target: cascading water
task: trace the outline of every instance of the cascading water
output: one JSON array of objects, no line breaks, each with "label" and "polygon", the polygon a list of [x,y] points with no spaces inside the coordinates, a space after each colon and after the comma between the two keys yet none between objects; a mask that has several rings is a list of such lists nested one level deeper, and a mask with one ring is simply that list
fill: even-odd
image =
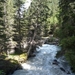
[{"label": "cascading water", "polygon": [[58,46],[54,45],[52,45],[44,44],[43,46],[38,48],[37,50],[36,57],[30,58],[27,62],[22,64],[23,69],[22,70],[18,70],[13,73],[12,75],[73,75],[75,74],[72,74],[70,68],[67,63],[63,58],[64,57],[57,59],[55,57],[58,50],[59,52],[60,48]]}]

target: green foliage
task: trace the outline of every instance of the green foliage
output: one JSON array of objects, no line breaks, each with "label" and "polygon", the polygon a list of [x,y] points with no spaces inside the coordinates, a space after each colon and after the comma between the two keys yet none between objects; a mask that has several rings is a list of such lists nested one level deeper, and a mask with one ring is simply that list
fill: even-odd
[{"label": "green foliage", "polygon": [[[47,4],[48,4],[48,0],[47,1],[45,0],[44,1],[39,0],[39,1],[35,0],[32,1],[31,7],[28,9],[28,13],[26,13],[26,17],[28,22],[27,22],[27,29],[28,29],[28,32],[31,31],[31,29],[33,29],[36,30],[36,34],[38,34],[40,36],[40,35],[43,35],[43,34],[46,33],[46,35],[49,29],[48,30],[49,26],[47,21],[47,19],[50,13],[49,12],[50,10]],[[41,33],[44,32],[44,33]],[[28,35],[29,35],[29,32]],[[35,7],[37,7],[35,8]],[[30,28],[32,28],[30,29]],[[30,26],[30,27],[29,27]]]},{"label": "green foliage", "polygon": [[0,70],[0,75],[6,75],[5,72],[2,71],[4,70]]},{"label": "green foliage", "polygon": [[[21,52],[22,48],[21,50],[21,43],[25,33],[26,32],[22,33],[23,32],[22,28],[23,29],[25,25],[24,18],[21,18],[22,14],[21,13],[21,7],[24,3],[24,0],[17,0],[15,1],[14,2],[14,6],[16,10],[16,15],[14,17],[14,25],[13,26],[14,32],[13,37],[14,35],[13,40],[17,42],[18,47],[18,51]],[[16,38],[17,38],[17,39],[16,40]]]},{"label": "green foliage", "polygon": [[3,1],[5,0],[0,0],[0,52],[5,48],[3,47],[4,45],[5,34],[4,33],[5,28],[4,27],[4,21],[3,20],[4,14],[3,10],[4,12],[4,6],[3,6],[5,2]]},{"label": "green foliage", "polygon": [[64,51],[65,49],[65,54],[66,58],[69,62],[70,66],[71,64],[72,70],[74,73],[75,71],[75,36],[71,36],[73,37],[68,37],[61,40],[61,45],[63,49]]},{"label": "green foliage", "polygon": [[75,47],[75,36],[71,36],[73,37],[68,37],[61,40],[61,46],[66,49],[74,49]]},{"label": "green foliage", "polygon": [[65,52],[65,55],[72,67],[75,73],[75,63],[74,65],[75,61],[74,62],[75,58],[75,21],[74,23],[75,19],[74,17],[75,17],[74,9],[75,11],[75,0],[67,0],[69,1],[65,0],[60,0],[59,5],[60,9],[59,20],[59,26],[55,33],[55,35],[59,37],[60,39],[60,44],[62,48],[63,52],[64,54]]},{"label": "green foliage", "polygon": [[58,6],[59,0],[50,0],[50,5],[49,6],[51,10],[50,21],[51,24],[54,24],[58,23],[58,20],[57,16],[59,12],[59,10]]},{"label": "green foliage", "polygon": [[[24,4],[25,0],[0,0],[0,43],[1,41],[0,46],[0,51],[4,51],[8,54],[9,54],[11,50],[15,48],[16,44],[18,47],[18,50],[22,50],[21,47],[23,39],[26,39],[28,36],[28,38],[33,37],[33,34],[35,38],[33,39],[37,40],[37,39],[41,37],[39,36],[48,36],[52,24],[56,24],[57,22],[56,23],[57,19],[56,16],[58,12],[58,8],[57,7],[58,7],[57,3],[58,5],[58,0],[42,0],[36,1],[38,0],[33,0],[30,7],[27,11],[23,12],[22,16],[21,13],[21,6]],[[14,46],[14,40],[16,43]],[[53,25],[52,29],[54,27]],[[34,34],[35,32],[35,36]],[[56,8],[55,6],[56,5]]]},{"label": "green foliage", "polygon": [[[58,13],[58,0],[38,0],[40,1],[34,0],[32,1],[31,5],[27,11],[23,12],[22,16],[21,13],[21,6],[24,4],[25,0],[0,0],[0,43],[1,41],[0,46],[0,51],[4,51],[9,54],[11,50],[15,48],[16,44],[18,47],[18,50],[21,50],[22,41],[25,41],[22,39],[26,39],[28,36],[28,38],[35,36],[34,40],[35,39],[36,40],[40,38],[40,36],[47,36],[49,35],[49,31],[51,31],[51,29],[53,33],[54,29],[55,25],[56,27],[57,20],[56,16]],[[14,46],[14,40],[16,43]],[[31,40],[33,38],[29,39]],[[35,33],[35,35],[33,34]]]},{"label": "green foliage", "polygon": [[[38,0],[33,0],[30,7],[27,12],[26,14],[25,12],[26,16],[25,14],[26,18],[26,21],[27,19],[29,24],[28,25],[29,28],[29,26],[32,27],[36,28],[34,27],[37,23],[38,27],[37,30],[38,28],[37,32],[41,34],[40,35],[44,36],[48,36],[50,34],[48,34],[50,30],[51,26],[51,24],[56,25],[57,21],[58,23],[56,16],[58,13],[58,7],[57,9],[58,5],[58,0],[43,0],[45,1],[41,0],[37,1]],[[56,7],[55,8],[55,6],[56,6]],[[35,9],[35,7],[36,7],[36,8]],[[28,30],[29,30],[30,29],[28,29]]]},{"label": "green foliage", "polygon": [[65,54],[66,58],[71,66],[72,67],[72,71],[75,72],[75,50],[71,49],[72,50],[67,50]]}]

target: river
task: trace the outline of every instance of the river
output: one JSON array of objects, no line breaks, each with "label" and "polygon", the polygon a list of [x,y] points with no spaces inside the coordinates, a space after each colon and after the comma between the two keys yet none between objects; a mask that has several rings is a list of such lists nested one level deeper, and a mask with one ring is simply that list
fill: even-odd
[{"label": "river", "polygon": [[75,75],[71,72],[70,67],[68,64],[68,62],[63,58],[65,57],[61,57],[57,59],[56,57],[55,57],[57,53],[60,49],[60,47],[55,45],[43,44],[42,47],[37,48],[36,51],[37,49],[36,56],[29,59],[29,61],[28,59],[26,63],[21,64],[23,69],[22,70],[18,70],[13,73],[12,75]]}]

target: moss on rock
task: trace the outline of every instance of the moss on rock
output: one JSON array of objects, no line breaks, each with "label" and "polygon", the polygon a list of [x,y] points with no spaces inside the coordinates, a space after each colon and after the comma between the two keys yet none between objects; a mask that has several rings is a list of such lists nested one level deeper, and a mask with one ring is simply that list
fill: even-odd
[{"label": "moss on rock", "polygon": [[5,59],[11,59],[15,60],[19,63],[25,62],[27,59],[27,53],[23,53],[19,55],[10,55]]}]

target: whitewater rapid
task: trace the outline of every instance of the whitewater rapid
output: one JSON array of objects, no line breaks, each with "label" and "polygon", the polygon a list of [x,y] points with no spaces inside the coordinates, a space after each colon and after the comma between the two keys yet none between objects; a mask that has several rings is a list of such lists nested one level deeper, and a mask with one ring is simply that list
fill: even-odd
[{"label": "whitewater rapid", "polygon": [[[18,70],[13,73],[12,75],[75,75],[71,73],[70,67],[67,63],[63,58],[64,57],[58,58],[60,59],[55,58],[55,57],[57,53],[58,50],[59,52],[60,48],[60,47],[55,45],[51,45],[45,44],[43,45],[41,45],[43,46],[36,49],[37,50],[36,55],[36,56],[29,59],[29,61],[28,59],[26,63],[21,64],[23,69],[22,70]],[[55,63],[54,61],[55,59]]]}]

